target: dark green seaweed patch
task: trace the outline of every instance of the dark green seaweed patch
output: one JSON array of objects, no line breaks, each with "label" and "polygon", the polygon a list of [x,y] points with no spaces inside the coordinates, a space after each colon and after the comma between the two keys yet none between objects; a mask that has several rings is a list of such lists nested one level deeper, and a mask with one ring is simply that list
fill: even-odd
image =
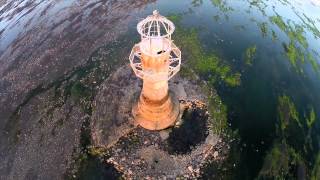
[{"label": "dark green seaweed patch", "polygon": [[[269,17],[269,21],[273,24],[277,26],[280,30],[286,34],[289,39],[289,43],[285,43],[284,47],[285,53],[289,61],[295,70],[300,73],[304,73],[303,72],[302,68],[297,65],[303,65],[304,63],[308,63],[312,65],[313,70],[319,73],[320,65],[316,60],[314,56],[310,52],[308,48],[309,46],[308,42],[305,36],[307,31],[311,31],[316,39],[320,37],[320,33],[319,29],[315,25],[316,22],[303,13],[302,12],[302,16],[295,8],[295,7],[285,0],[286,1],[279,1],[286,5],[290,5],[293,11],[302,22],[302,24],[296,23],[296,21],[289,19],[285,21],[282,16],[276,13],[270,16]],[[248,1],[250,5],[255,7],[265,16],[267,16],[264,9],[268,6],[260,0],[255,0],[253,1]],[[268,23],[264,22],[261,23],[257,22],[258,27],[259,27],[263,37],[266,37],[268,32]],[[271,37],[273,41],[277,40],[277,35],[275,31],[271,29]],[[250,14],[250,11],[246,12]]]},{"label": "dark green seaweed patch", "polygon": [[259,28],[260,26],[260,30],[261,32],[263,37],[267,37],[268,31],[268,27],[266,22],[262,22],[264,23],[258,23]]},{"label": "dark green seaweed patch", "polygon": [[314,167],[312,171],[311,178],[311,180],[317,180],[320,176],[320,151],[317,156],[316,161]]},{"label": "dark green seaweed patch", "polygon": [[248,47],[245,52],[245,64],[248,65],[252,65],[254,57],[256,53],[256,45],[254,45],[249,47]]},{"label": "dark green seaweed patch", "polygon": [[203,4],[203,0],[192,0],[192,2],[191,3],[193,7],[197,7]]},{"label": "dark green seaweed patch", "polygon": [[273,146],[272,148],[267,154],[265,158],[263,166],[259,173],[258,178],[259,179],[297,179],[296,174],[298,173],[293,172],[298,170],[298,168],[302,168],[304,169],[306,168],[304,163],[299,154],[295,152],[295,150],[287,145],[285,142],[276,142]]},{"label": "dark green seaweed patch", "polygon": [[320,66],[317,62],[313,56],[308,50],[309,46],[305,36],[305,30],[303,26],[301,25],[296,24],[289,20],[286,23],[281,16],[277,14],[278,15],[272,16],[268,19],[274,24],[282,31],[287,35],[289,39],[289,43],[283,43],[283,46],[286,54],[292,66],[299,72],[303,72],[301,68],[299,68],[298,64],[303,64],[307,62],[311,64],[313,69],[318,72]]},{"label": "dark green seaweed patch", "polygon": [[198,31],[194,28],[187,29],[180,26],[179,23],[182,17],[178,15],[173,15],[168,17],[176,24],[176,31],[173,38],[175,39],[177,46],[181,47],[184,52],[186,52],[187,62],[186,62],[189,67],[193,67],[197,74],[198,74],[204,79],[213,84],[220,80],[229,86],[234,87],[240,85],[240,81],[241,73],[233,73],[231,67],[213,52],[206,53],[203,49],[201,43],[198,37]]},{"label": "dark green seaweed patch", "polygon": [[[283,95],[278,98],[278,113],[279,119],[277,129],[278,138],[274,142],[274,144],[267,154],[264,160],[263,166],[259,173],[259,179],[295,179],[303,177],[307,177],[314,178],[319,172],[319,156],[317,160],[314,164],[308,163],[311,155],[311,158],[317,158],[312,155],[314,140],[310,135],[314,129],[313,127],[317,117],[313,108],[311,108],[306,117],[300,115],[295,105],[289,96]],[[307,169],[313,169],[312,172],[305,170]],[[304,172],[298,177],[299,172]],[[301,120],[305,117],[305,121]]]},{"label": "dark green seaweed patch", "polygon": [[216,7],[219,8],[220,11],[226,13],[234,10],[233,8],[227,5],[227,1],[225,0],[211,0],[212,4]]},{"label": "dark green seaweed patch", "polygon": [[300,127],[301,125],[301,123],[299,119],[298,113],[295,106],[291,100],[288,96],[280,96],[278,99],[279,106],[278,107],[279,117],[280,123],[280,127],[281,131],[284,131],[287,127],[290,122],[291,121],[295,121]]},{"label": "dark green seaweed patch", "polygon": [[274,41],[278,40],[277,34],[276,34],[274,30],[272,30],[272,40]]}]

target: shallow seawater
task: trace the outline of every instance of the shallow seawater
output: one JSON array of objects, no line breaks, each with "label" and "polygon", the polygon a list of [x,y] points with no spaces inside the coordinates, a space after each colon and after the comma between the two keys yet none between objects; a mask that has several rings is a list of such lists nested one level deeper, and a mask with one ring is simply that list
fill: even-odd
[{"label": "shallow seawater", "polygon": [[[295,161],[291,156],[298,156],[302,161],[296,164],[304,164],[309,174],[316,173],[312,169],[317,158],[320,142],[320,125],[319,121],[320,109],[320,6],[318,1],[254,0],[229,1],[222,0],[168,1],[164,0],[156,3],[147,8],[146,12],[151,12],[152,8],[157,8],[163,15],[172,16],[179,16],[178,26],[187,29],[194,29],[201,44],[204,53],[214,53],[219,58],[221,63],[228,65],[232,72],[236,72],[241,74],[239,85],[230,87],[227,83],[217,80],[211,85],[217,89],[219,94],[227,108],[228,122],[232,129],[238,132],[242,144],[238,147],[240,160],[236,164],[235,175],[244,179],[258,177],[267,177],[271,174],[264,174],[265,169],[276,168],[267,164],[267,158],[277,146],[278,142],[286,144],[286,148],[295,152],[291,154],[287,153],[290,162]],[[283,172],[278,177],[292,177],[284,172],[288,169],[296,177],[297,168],[292,166],[282,169],[279,164],[279,173]],[[208,79],[209,74],[204,75],[204,79]],[[287,99],[287,103],[283,104],[283,99]],[[298,121],[298,125],[293,125],[294,121]],[[287,111],[286,106],[292,110]]]},{"label": "shallow seawater", "polygon": [[[308,177],[316,177],[320,170],[320,30],[320,2],[316,0],[173,0],[161,0],[151,3],[137,4],[134,11],[119,17],[119,21],[126,21],[121,27],[125,30],[123,38],[132,38],[129,43],[124,40],[123,47],[139,40],[136,30],[136,24],[139,20],[152,13],[153,9],[158,9],[162,15],[171,17],[177,26],[173,38],[182,51],[184,64],[188,67],[194,67],[203,79],[207,81],[212,88],[216,89],[226,108],[228,125],[232,131],[237,132],[237,137],[240,141],[240,145],[236,145],[231,148],[237,158],[231,158],[227,161],[234,166],[230,176],[239,179],[248,179],[270,177],[277,178]],[[18,37],[40,24],[42,28],[38,32],[47,31],[53,34],[72,34],[74,28],[82,32],[73,36],[84,36],[84,42],[88,38],[84,32],[100,35],[112,28],[98,19],[104,16],[103,12],[109,12],[107,3],[95,13],[94,9],[98,7],[100,3],[87,4],[76,1],[60,1],[56,4],[46,1],[31,1],[28,5],[25,1],[21,0],[11,4],[13,8],[24,7],[22,12],[13,13],[0,7],[1,14],[0,19],[0,56],[9,45],[15,43],[21,46],[29,39],[20,42]],[[66,13],[84,16],[74,26],[66,26],[69,20],[63,20]],[[190,39],[184,40],[190,34]],[[127,5],[124,0],[123,7]]]}]

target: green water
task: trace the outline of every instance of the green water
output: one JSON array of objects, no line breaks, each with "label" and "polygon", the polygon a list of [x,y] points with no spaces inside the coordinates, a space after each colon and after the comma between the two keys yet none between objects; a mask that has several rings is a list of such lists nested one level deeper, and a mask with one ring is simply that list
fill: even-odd
[{"label": "green water", "polygon": [[[320,6],[316,1],[258,0],[208,0],[178,1],[160,0],[138,13],[141,18],[151,13],[153,9],[159,9],[160,13],[170,18],[177,26],[173,38],[182,51],[183,55],[183,63],[186,69],[191,68],[199,74],[201,78],[209,82],[210,87],[217,89],[227,116],[227,126],[237,133],[241,143],[232,147],[236,153],[235,157],[228,162],[234,164],[232,170],[225,173],[233,173],[224,177],[244,179],[261,178],[277,178],[284,179],[299,178],[316,178],[319,174],[320,108]],[[130,31],[134,33],[133,27]]]}]

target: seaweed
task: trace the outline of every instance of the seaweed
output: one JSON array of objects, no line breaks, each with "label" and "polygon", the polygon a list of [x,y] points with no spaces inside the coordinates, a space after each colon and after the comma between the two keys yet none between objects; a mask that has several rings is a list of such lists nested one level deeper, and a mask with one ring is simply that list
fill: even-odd
[{"label": "seaweed", "polygon": [[245,52],[245,64],[248,65],[252,65],[254,57],[256,53],[256,45],[254,45],[249,47],[248,47]]},{"label": "seaweed", "polygon": [[312,170],[311,176],[311,180],[317,180],[320,176],[320,151],[317,156],[316,161],[314,164],[314,166]]},{"label": "seaweed", "polygon": [[[311,137],[312,127],[316,120],[316,115],[312,106],[308,116],[306,118],[304,122],[302,117],[298,111],[297,108],[289,96],[283,95],[278,98],[278,112],[279,116],[277,138],[275,139],[272,148],[268,152],[264,160],[263,166],[259,173],[258,179],[297,179],[299,173],[299,178],[305,179],[307,177],[314,177],[318,172],[318,159],[314,164],[312,173],[305,170],[312,167],[312,163],[306,163],[311,154],[313,150],[312,145],[312,139]],[[308,135],[304,132],[308,131]]]},{"label": "seaweed", "polygon": [[176,31],[173,38],[178,46],[182,47],[183,52],[186,52],[187,66],[194,69],[197,74],[202,78],[212,83],[217,83],[218,81],[222,81],[227,85],[231,87],[240,86],[240,80],[241,74],[237,72],[236,73],[232,72],[232,68],[215,53],[213,52],[205,52],[201,45],[198,35],[197,29],[193,28],[188,28],[190,29],[183,28],[180,24],[182,17],[181,15],[172,15],[167,18],[173,21],[176,25]]},{"label": "seaweed", "polygon": [[271,149],[267,154],[264,160],[264,163],[262,168],[259,173],[258,178],[259,179],[296,179],[298,175],[297,171],[299,171],[299,169],[306,169],[305,164],[302,158],[299,153],[298,153],[284,142],[275,142],[275,143]]},{"label": "seaweed", "polygon": [[300,127],[302,126],[301,122],[300,121],[298,113],[294,104],[288,96],[284,95],[278,98],[278,104],[279,102],[278,109],[280,123],[280,127],[281,131],[283,131],[287,128],[289,124],[292,120],[297,122]]},{"label": "seaweed", "polygon": [[261,34],[262,32],[262,37],[267,37],[268,31],[268,27],[266,22],[262,22],[264,23],[258,23],[258,25],[260,28]]}]

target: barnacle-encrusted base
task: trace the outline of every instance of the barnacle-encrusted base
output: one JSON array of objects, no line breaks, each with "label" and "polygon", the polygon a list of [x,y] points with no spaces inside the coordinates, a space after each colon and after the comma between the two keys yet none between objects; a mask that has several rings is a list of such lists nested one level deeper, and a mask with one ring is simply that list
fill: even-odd
[{"label": "barnacle-encrusted base", "polygon": [[179,116],[180,108],[179,101],[173,92],[169,91],[168,95],[166,97],[159,101],[152,101],[145,97],[144,97],[142,93],[140,96],[137,96],[136,100],[133,106],[132,113],[135,119],[136,123],[146,129],[153,130],[160,130],[165,129],[174,125]]}]

